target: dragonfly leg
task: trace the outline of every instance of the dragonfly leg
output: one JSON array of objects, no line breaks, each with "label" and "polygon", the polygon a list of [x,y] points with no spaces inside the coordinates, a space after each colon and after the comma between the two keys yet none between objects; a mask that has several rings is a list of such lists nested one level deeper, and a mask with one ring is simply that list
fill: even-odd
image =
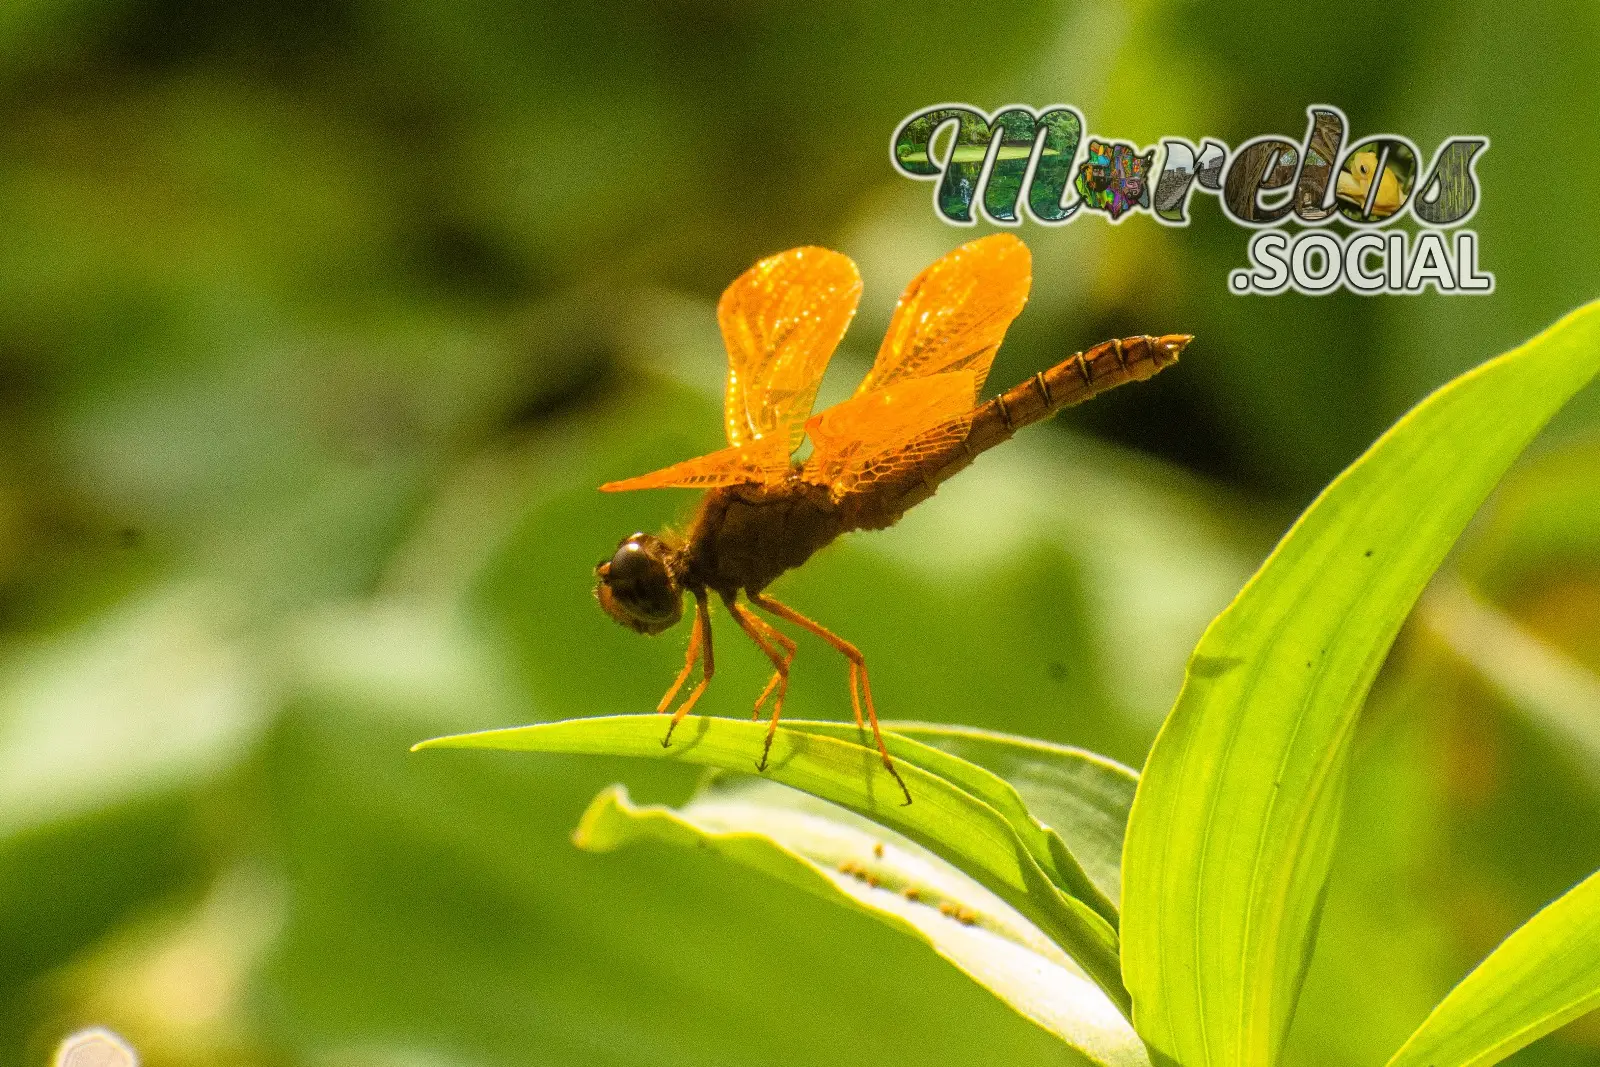
[{"label": "dragonfly leg", "polygon": [[696,615],[685,664],[677,679],[658,707],[658,712],[664,712],[683,685],[691,670],[698,653],[703,663],[702,677],[689,696],[674,712],[662,742],[664,748],[670,746],[672,734],[680,721],[688,714],[705,690],[714,673],[714,664],[708,602],[704,594],[697,594]]},{"label": "dragonfly leg", "polygon": [[692,627],[692,629],[684,665],[676,677],[675,681],[658,703],[657,713],[666,713],[692,671],[699,657],[703,640],[703,632],[698,613]]},{"label": "dragonfly leg", "polygon": [[861,722],[860,703],[857,698],[857,685],[864,698],[868,720],[885,769],[893,777],[905,796],[907,806],[911,803],[910,793],[894,765],[882,736],[872,699],[866,666],[863,655],[854,645],[789,607],[763,594],[750,595],[751,603],[773,615],[802,627],[829,643],[849,661],[851,693],[858,726]]},{"label": "dragonfly leg", "polygon": [[[796,654],[797,646],[795,642],[772,625],[753,613],[745,612],[750,622],[760,629],[770,643],[775,643],[783,649],[783,689],[787,687],[787,667],[791,664]],[[765,702],[767,697],[779,683],[779,672],[775,672],[774,677],[770,679],[762,694],[757,700],[755,706],[757,716],[761,707]]]},{"label": "dragonfly leg", "polygon": [[758,770],[765,770],[788,686],[789,669],[797,648],[794,642],[762,619],[730,600],[727,606],[741,626],[775,666],[774,674],[754,704],[753,720],[758,717],[762,706],[776,687],[776,695],[761,757],[757,764]]}]

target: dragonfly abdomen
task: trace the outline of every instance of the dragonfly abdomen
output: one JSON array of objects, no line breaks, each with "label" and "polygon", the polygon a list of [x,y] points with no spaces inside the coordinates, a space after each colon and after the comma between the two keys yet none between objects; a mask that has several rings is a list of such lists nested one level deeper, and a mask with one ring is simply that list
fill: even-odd
[{"label": "dragonfly abdomen", "polygon": [[1078,404],[1125,383],[1147,379],[1176,362],[1185,346],[1192,340],[1192,335],[1168,335],[1160,337],[1140,336],[1104,342],[1026,380],[976,409],[965,445],[974,455],[1009,439],[1017,429],[1049,417],[1064,408]]},{"label": "dragonfly abdomen", "polygon": [[1104,342],[1037,374],[975,409],[967,436],[956,445],[924,460],[869,502],[863,500],[851,525],[855,528],[882,528],[894,523],[904,512],[934,494],[937,486],[968,466],[977,455],[1011,438],[1018,429],[1047,418],[1066,407],[1080,403],[1124,383],[1147,379],[1176,362],[1192,335],[1166,335],[1161,337],[1141,336]]}]

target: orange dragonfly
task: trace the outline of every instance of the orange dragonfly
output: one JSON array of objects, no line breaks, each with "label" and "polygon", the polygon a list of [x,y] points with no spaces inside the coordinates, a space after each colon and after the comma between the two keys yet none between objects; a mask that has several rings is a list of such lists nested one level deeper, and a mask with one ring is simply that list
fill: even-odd
[{"label": "orange dragonfly", "polygon": [[[696,614],[684,665],[657,708],[666,712],[700,661],[701,679],[673,714],[662,745],[703,694],[714,673],[708,594],[715,592],[733,618],[772,663],[775,672],[755,702],[754,718],[771,697],[771,717],[758,769],[764,770],[786,694],[795,641],[737,599],[741,591],[751,607],[817,635],[847,657],[854,719],[864,731],[863,703],[883,765],[912,802],[882,739],[863,657],[856,646],[765,593],[770,583],[846,531],[886,528],[984,451],[1010,438],[1016,430],[1122,383],[1147,378],[1175,362],[1191,336],[1134,337],[1106,342],[1073,356],[983,404],[977,398],[1006,330],[1026,302],[1031,284],[1031,256],[1023,242],[1006,233],[968,242],[923,270],[902,293],[873,366],[852,397],[814,416],[810,412],[824,369],[855,313],[861,290],[860,274],[848,256],[817,247],[799,247],[762,260],[727,287],[718,305],[718,320],[729,356],[725,404],[726,448],[649,474],[600,486],[606,492],[669,487],[706,489],[687,535],[635,533],[597,568],[599,604],[614,620],[642,634],[660,634],[680,621],[685,591],[696,599]],[[803,463],[790,459],[807,435],[814,449]]]}]

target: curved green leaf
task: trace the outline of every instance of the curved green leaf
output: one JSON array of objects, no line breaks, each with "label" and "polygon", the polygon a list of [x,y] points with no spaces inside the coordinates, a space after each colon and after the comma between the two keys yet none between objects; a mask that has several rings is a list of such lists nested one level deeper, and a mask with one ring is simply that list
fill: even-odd
[{"label": "curved green leaf", "polygon": [[[976,763],[951,753],[946,747],[922,742],[907,735],[923,728],[918,724],[884,724],[884,742],[894,758],[914,765],[944,779],[993,808],[1008,824],[1053,884],[1069,896],[1084,902],[1115,928],[1120,919],[1113,898],[1104,892],[1089,874],[1074,851],[1055,830],[1043,823],[1024,801],[1017,789],[1001,776]],[[821,721],[797,721],[786,728],[849,740],[862,736],[860,729],[852,724]]]},{"label": "curved green leaf", "polygon": [[1517,455],[1558,408],[1600,369],[1600,306],[1589,304],[1530,342],[1452,381],[1417,406],[1322,493],[1233,603],[1209,627],[1191,659],[1183,691],[1155,743],[1135,797],[1124,855],[1123,961],[1139,1031],[1152,1048],[1189,1067],[1271,1064],[1291,1018],[1312,943],[1337,823],[1350,739],[1361,703],[1404,617],[1468,520]]},{"label": "curved green leaf", "polygon": [[1600,871],[1549,905],[1507,938],[1445,998],[1390,1061],[1389,1067],[1489,1067],[1558,1027],[1600,1006]]},{"label": "curved green leaf", "polygon": [[1025,1017],[1040,1025],[1101,1067],[1150,1067],[1144,1048],[1126,1019],[1066,954],[1012,908],[964,874],[908,840],[830,804],[766,781],[741,779],[705,788],[680,810],[631,804],[622,786],[612,786],[594,799],[573,837],[580,847],[605,852],[647,836],[690,847],[704,847],[823,897],[853,906],[901,931],[917,937]]},{"label": "curved green leaf", "polygon": [[917,740],[983,767],[1007,781],[1016,790],[1033,816],[1070,842],[1071,851],[1102,892],[1113,902],[1120,899],[1122,853],[1126,827],[1138,781],[1138,773],[1111,759],[1079,748],[973,727],[895,721],[885,725],[896,734]]},{"label": "curved green leaf", "polygon": [[[1120,979],[1116,930],[1087,904],[1061,891],[1045,873],[1004,816],[988,804],[948,780],[903,758],[897,767],[916,802],[902,806],[899,790],[883,769],[876,750],[816,732],[780,728],[772,745],[766,777],[836,803],[906,835],[966,872],[1034,922],[1081,965],[1122,1010],[1129,1004]],[[680,724],[671,747],[663,748],[664,719],[649,714],[585,718],[459,735],[422,742],[414,748],[468,748],[640,756],[744,772],[752,769],[765,737],[767,725],[750,721],[692,716]],[[813,724],[830,730],[839,724],[827,724]]]}]

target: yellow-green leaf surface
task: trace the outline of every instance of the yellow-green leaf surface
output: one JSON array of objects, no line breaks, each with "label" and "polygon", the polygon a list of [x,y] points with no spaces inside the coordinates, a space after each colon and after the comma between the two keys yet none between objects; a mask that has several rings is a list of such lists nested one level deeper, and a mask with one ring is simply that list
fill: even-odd
[{"label": "yellow-green leaf surface", "polygon": [[1389,1067],[1487,1067],[1502,1060],[1538,1038],[1600,1006],[1600,875],[1599,871],[1542,910],[1512,934],[1446,997],[1389,1063]]},{"label": "yellow-green leaf surface", "polygon": [[1072,853],[1105,896],[1113,902],[1120,898],[1122,850],[1127,822],[1138,781],[1137,773],[1112,759],[1078,748],[974,727],[897,721],[889,724],[894,733],[933,746],[993,772],[1015,788],[1031,816],[1069,841]]},{"label": "yellow-green leaf surface", "polygon": [[[1115,928],[1119,920],[1114,898],[1100,887],[1076,853],[1077,837],[1071,846],[1057,829],[1045,824],[1025,802],[1020,792],[1006,777],[949,749],[952,738],[971,738],[986,731],[934,728],[920,723],[884,722],[885,744],[894,758],[905,761],[942,778],[994,809],[1008,824],[1051,881],[1066,894],[1087,904]],[[789,729],[845,739],[866,738],[857,726],[845,723],[801,721],[790,724]],[[1091,849],[1101,842],[1087,826],[1083,844]],[[1064,823],[1063,828],[1071,837],[1078,823]],[[1010,739],[1006,734],[986,734],[991,740]]]},{"label": "yellow-green leaf surface", "polygon": [[1122,931],[1124,977],[1134,999],[1136,1026],[1152,1049],[1187,1067],[1235,1067],[1274,1064],[1293,1010],[1313,939],[1343,792],[1349,742],[1361,704],[1405,616],[1461,531],[1510,464],[1557,409],[1600,370],[1600,307],[1591,303],[1534,339],[1449,383],[1412,410],[1320,495],[1232,604],[1210,625],[1190,660],[1183,691],[1159,735],[1140,780],[1125,844]]},{"label": "yellow-green leaf surface", "polygon": [[691,847],[709,847],[719,854],[828,899],[857,908],[899,930],[918,937],[1005,1002],[1101,1067],[1150,1067],[1146,1052],[1126,1019],[1083,971],[1036,927],[993,894],[949,864],[909,840],[827,802],[766,781],[740,778],[712,783],[681,809],[633,805],[620,785],[601,792],[585,814],[573,838],[582,848],[604,852],[645,837]]},{"label": "yellow-green leaf surface", "polygon": [[[1120,980],[1116,930],[1088,904],[1062,891],[1048,876],[1004,816],[987,803],[942,776],[901,757],[896,764],[915,802],[903,805],[899,788],[883,769],[876,750],[826,734],[839,724],[797,724],[798,728],[778,730],[771,751],[766,777],[845,807],[901,833],[954,864],[1028,917],[1080,964],[1123,1011],[1129,1004]],[[767,725],[751,721],[691,716],[679,726],[670,748],[661,746],[665,720],[657,714],[584,718],[440,738],[420,743],[416,749],[467,748],[637,756],[682,762],[738,772],[751,771],[763,745]]]}]

